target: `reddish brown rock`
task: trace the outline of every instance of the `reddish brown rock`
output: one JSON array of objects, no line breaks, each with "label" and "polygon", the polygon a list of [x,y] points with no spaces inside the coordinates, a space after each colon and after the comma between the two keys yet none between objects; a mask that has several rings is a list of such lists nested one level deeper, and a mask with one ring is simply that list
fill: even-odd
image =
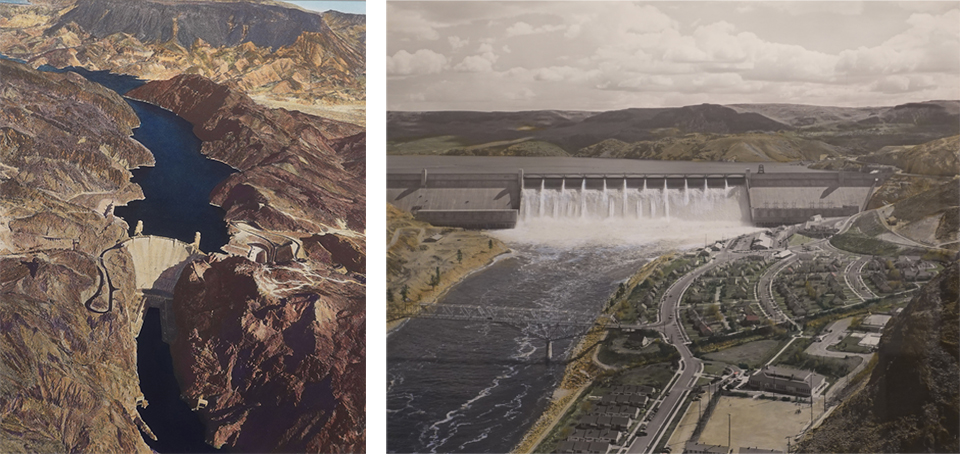
[{"label": "reddish brown rock", "polygon": [[342,283],[344,277],[313,261],[288,264],[281,268],[251,262],[237,256],[193,264],[193,271],[183,274],[177,286],[174,307],[180,334],[172,347],[175,369],[187,400],[205,399],[209,404],[200,412],[207,422],[208,442],[216,446],[230,446],[232,450],[251,452],[360,452],[364,450],[365,372],[365,302],[363,285],[357,282]]},{"label": "reddish brown rock", "polygon": [[341,265],[350,271],[357,273],[365,274],[365,255],[363,243],[356,239],[332,234],[325,235],[315,235],[303,240],[304,246],[309,256],[316,261]]},{"label": "reddish brown rock", "polygon": [[[140,393],[136,359],[137,348],[131,326],[136,297],[132,261],[124,249],[102,253],[126,237],[126,224],[96,208],[101,200],[126,200],[140,189],[129,182],[128,167],[152,162],[151,154],[127,136],[138,121],[126,102],[105,88],[70,75],[42,73],[12,62],[0,60],[0,170],[0,265],[0,435],[0,452],[151,452],[138,431],[136,401]],[[75,191],[95,191],[81,203],[76,200]],[[110,287],[103,280],[101,270],[110,274]],[[88,310],[87,305],[108,312],[101,314]]]},{"label": "reddish brown rock", "polygon": [[[226,220],[246,220],[266,230],[317,232],[340,228],[363,231],[365,222],[365,169],[358,151],[365,148],[363,127],[292,111],[263,108],[238,91],[199,76],[179,76],[169,80],[149,83],[128,93],[132,97],[156,104],[173,111],[193,124],[195,134],[204,142],[201,151],[209,157],[226,163],[242,171],[229,177],[216,188],[211,196],[212,202],[227,210]],[[234,189],[246,185],[242,190],[263,202],[252,203],[250,198],[240,198]]]}]

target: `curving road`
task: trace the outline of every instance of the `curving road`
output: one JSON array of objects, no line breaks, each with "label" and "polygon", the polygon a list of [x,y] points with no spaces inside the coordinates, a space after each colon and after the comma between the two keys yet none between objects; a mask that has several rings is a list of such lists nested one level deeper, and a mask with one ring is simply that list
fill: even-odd
[{"label": "curving road", "polygon": [[778,274],[786,267],[799,259],[798,255],[794,255],[782,260],[769,268],[760,278],[758,282],[757,289],[758,297],[767,314],[774,316],[776,322],[788,321],[792,324],[799,330],[800,328],[798,324],[784,313],[774,298],[772,286],[773,282]]},{"label": "curving road", "polygon": [[[681,404],[686,396],[693,388],[702,371],[703,366],[700,360],[695,357],[686,345],[689,341],[679,320],[679,306],[683,294],[695,279],[704,273],[720,265],[737,259],[739,257],[729,252],[721,252],[713,260],[686,274],[669,287],[661,301],[658,324],[658,329],[667,341],[676,347],[681,356],[679,376],[668,389],[662,393],[657,410],[653,412],[646,429],[646,435],[637,436],[629,445],[621,448],[620,453],[646,453],[655,448],[678,413]],[[639,428],[639,424],[628,438],[634,437]]]}]

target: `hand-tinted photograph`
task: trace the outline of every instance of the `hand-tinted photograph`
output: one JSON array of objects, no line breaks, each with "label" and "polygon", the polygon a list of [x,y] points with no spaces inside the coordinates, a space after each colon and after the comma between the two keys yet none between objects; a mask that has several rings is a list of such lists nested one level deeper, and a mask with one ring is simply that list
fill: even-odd
[{"label": "hand-tinted photograph", "polygon": [[0,349],[0,452],[102,452],[106,453],[243,452],[365,452],[365,207],[365,2],[243,0],[239,1],[0,0]]},{"label": "hand-tinted photograph", "polygon": [[387,1],[387,444],[389,452],[610,453],[958,452],[960,371],[958,364],[958,220],[960,216],[960,7],[954,2],[416,2]]}]

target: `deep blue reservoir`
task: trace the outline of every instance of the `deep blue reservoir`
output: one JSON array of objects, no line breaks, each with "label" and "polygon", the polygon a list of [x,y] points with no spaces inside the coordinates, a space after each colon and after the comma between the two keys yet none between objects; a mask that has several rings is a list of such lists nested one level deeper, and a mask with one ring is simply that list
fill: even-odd
[{"label": "deep blue reservoir", "polygon": [[151,104],[127,99],[140,118],[141,126],[134,130],[134,138],[151,150],[156,159],[156,166],[133,170],[133,181],[141,186],[146,197],[142,200],[130,202],[127,207],[117,207],[115,213],[125,219],[132,229],[140,219],[144,224],[143,233],[179,239],[188,243],[193,241],[196,231],[201,233],[200,249],[206,252],[216,252],[229,241],[223,210],[209,203],[210,194],[217,184],[235,171],[228,165],[208,159],[200,153],[201,142],[193,133],[191,124],[173,113]]},{"label": "deep blue reservoir", "polygon": [[[116,207],[115,214],[123,218],[133,230],[139,219],[144,221],[143,233],[164,236],[192,243],[196,231],[201,233],[200,249],[206,252],[217,251],[229,241],[223,210],[209,203],[209,194],[215,186],[234,171],[231,167],[204,157],[200,152],[201,142],[193,133],[191,124],[174,113],[144,102],[126,99],[141,121],[141,126],[134,130],[134,138],[148,148],[155,157],[156,166],[133,170],[133,181],[142,187],[146,200],[135,201],[124,207]],[[200,419],[180,397],[180,388],[175,376],[169,346],[162,341],[159,311],[151,308],[145,315],[138,341],[138,371],[144,396],[150,404],[139,412],[159,440],[154,441],[144,435],[145,442],[155,451],[161,453],[191,453],[222,452],[205,443],[205,429]],[[135,77],[74,67],[59,69],[45,64],[39,70],[58,73],[73,71],[122,95],[146,82]]]}]

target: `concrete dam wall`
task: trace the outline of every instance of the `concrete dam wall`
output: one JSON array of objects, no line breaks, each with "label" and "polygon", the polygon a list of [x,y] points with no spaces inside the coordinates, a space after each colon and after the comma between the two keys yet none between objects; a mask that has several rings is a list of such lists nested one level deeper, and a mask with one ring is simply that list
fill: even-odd
[{"label": "concrete dam wall", "polygon": [[184,268],[193,261],[204,256],[196,247],[178,240],[159,236],[137,236],[122,244],[130,253],[133,259],[137,290],[141,305],[135,312],[137,317],[132,328],[134,333],[138,335],[142,326],[143,316],[147,309],[153,307],[159,308],[162,322],[162,335],[165,342],[172,343],[176,336],[177,332],[171,304],[175,286]]},{"label": "concrete dam wall", "polygon": [[758,226],[772,226],[801,223],[816,215],[827,217],[847,216],[855,214],[863,210],[875,190],[889,175],[852,172],[819,172],[802,174],[782,173],[751,174],[747,180],[751,211],[751,221]]},{"label": "concrete dam wall", "polygon": [[827,217],[855,214],[863,209],[875,189],[887,175],[849,172],[791,172],[716,174],[524,174],[522,169],[515,174],[440,173],[423,170],[420,174],[400,173],[388,175],[388,202],[413,214],[416,219],[436,225],[480,229],[514,228],[519,220],[541,217],[606,219],[611,218],[647,219],[652,218],[714,220],[742,220],[760,226],[772,226],[802,222],[817,214]]}]

